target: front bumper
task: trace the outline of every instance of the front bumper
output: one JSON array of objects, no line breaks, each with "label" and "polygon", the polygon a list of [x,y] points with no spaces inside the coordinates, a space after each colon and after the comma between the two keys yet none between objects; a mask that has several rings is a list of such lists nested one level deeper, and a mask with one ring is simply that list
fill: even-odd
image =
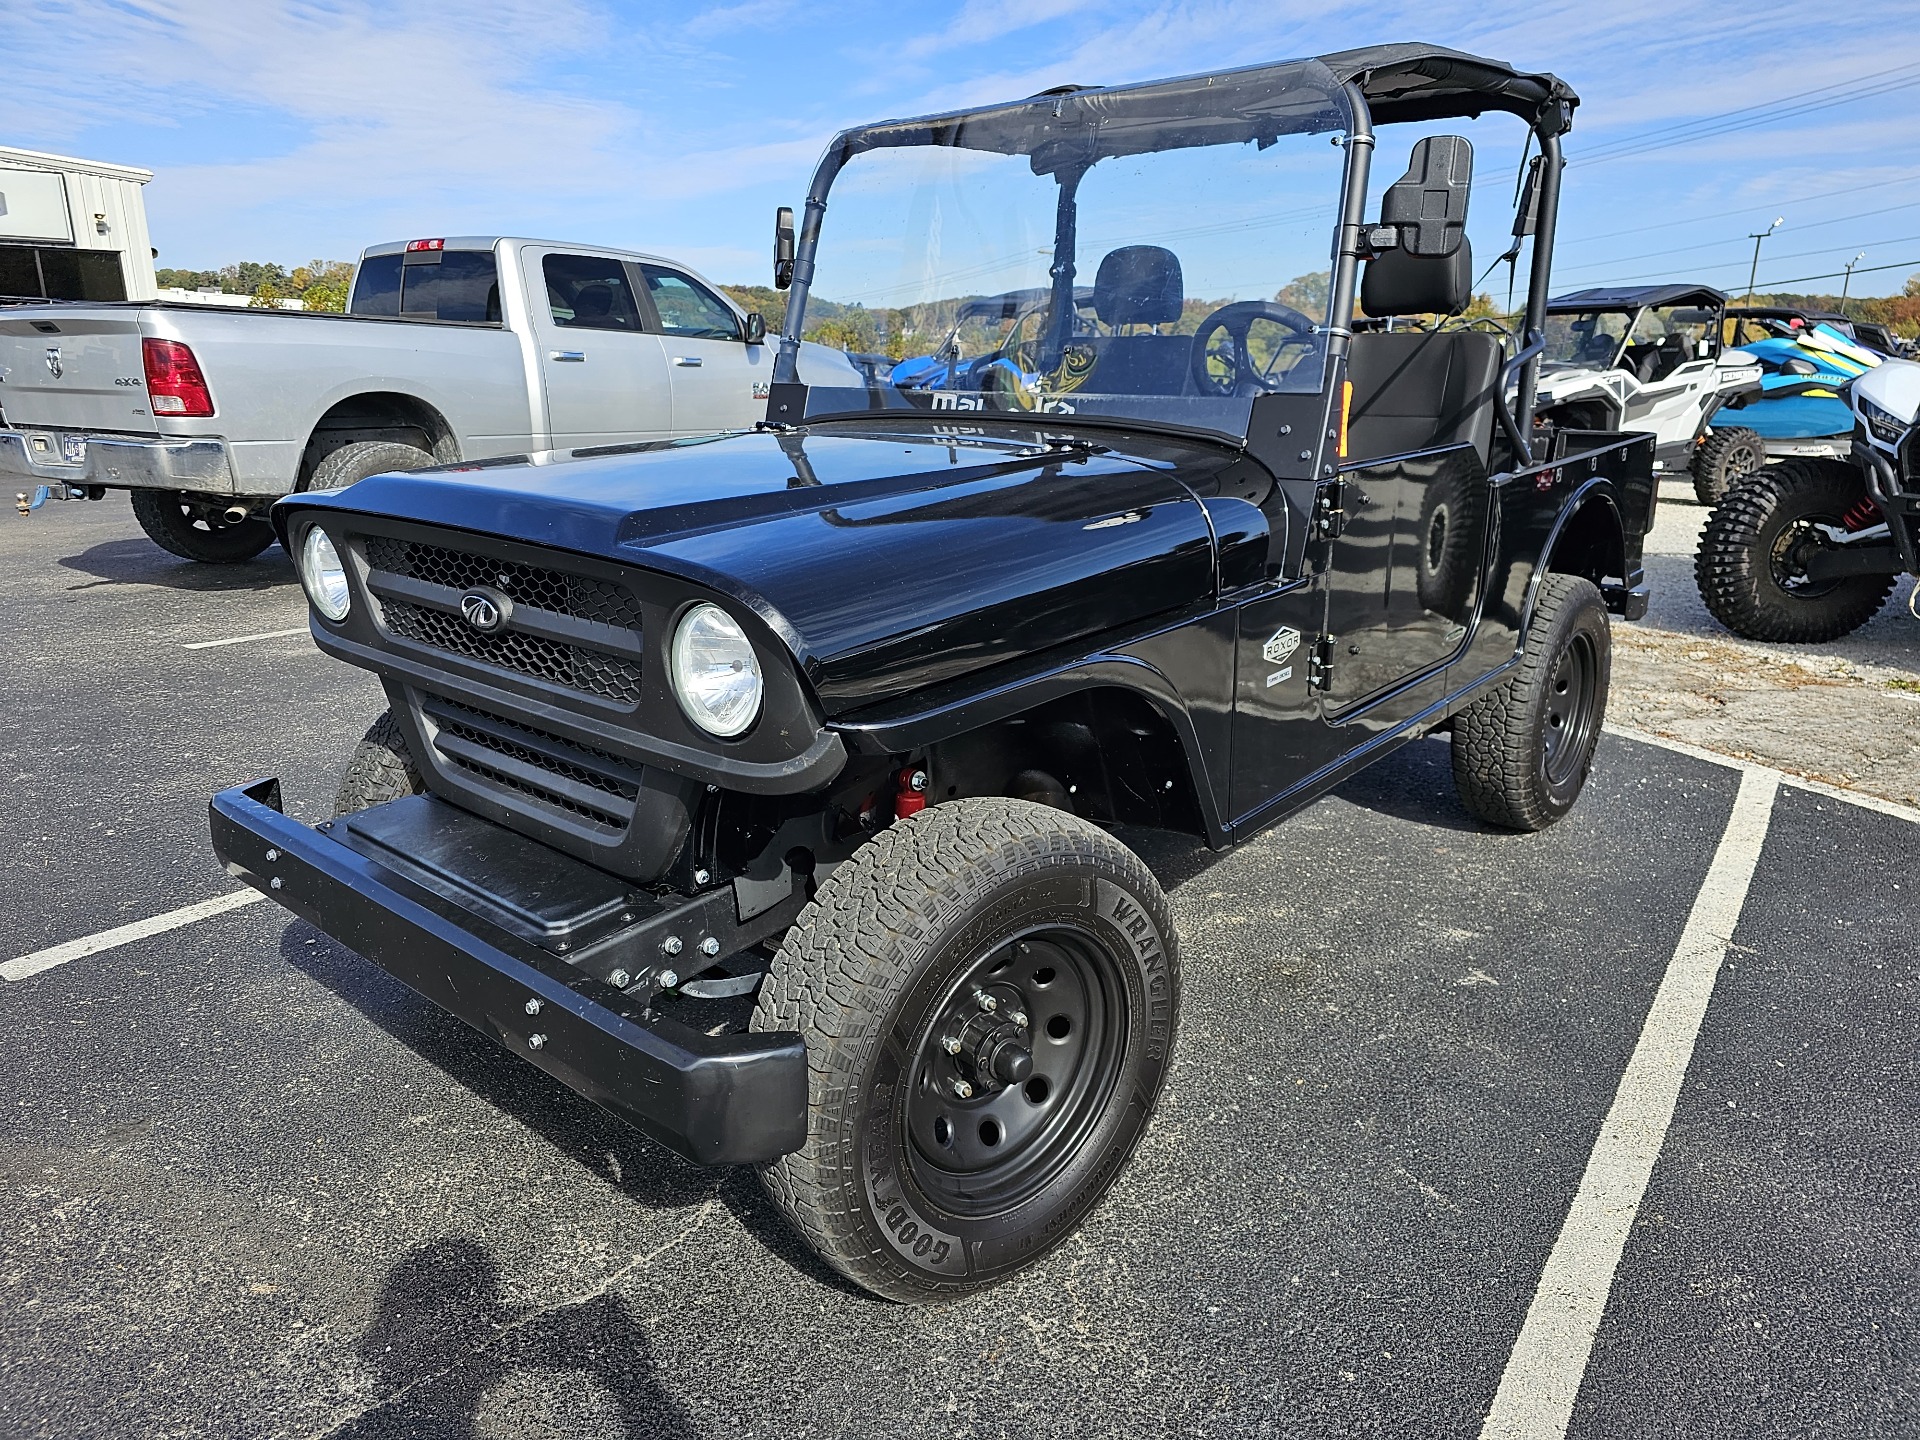
[{"label": "front bumper", "polygon": [[[0,428],[0,473],[14,478],[63,483],[77,487],[150,488],[227,495],[235,493],[236,481],[226,441],[101,436],[68,431]],[[84,440],[84,460],[68,463],[63,440]]]},{"label": "front bumper", "polygon": [[797,1033],[758,1033],[711,1037],[649,1012],[636,1019],[589,997],[593,981],[501,931],[485,935],[486,922],[338,839],[283,815],[276,779],[217,793],[209,806],[213,848],[227,870],[564,1084],[698,1164],[764,1163],[800,1147],[806,1136],[807,1069],[804,1041]]}]

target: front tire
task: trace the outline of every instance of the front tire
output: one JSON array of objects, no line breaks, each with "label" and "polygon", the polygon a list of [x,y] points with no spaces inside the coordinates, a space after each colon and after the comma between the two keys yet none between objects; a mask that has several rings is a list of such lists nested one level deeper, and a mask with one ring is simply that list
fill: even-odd
[{"label": "front tire", "polygon": [[1713,506],[1745,477],[1763,470],[1767,463],[1764,439],[1755,431],[1741,426],[1712,430],[1701,446],[1696,447],[1691,467],[1692,479],[1697,498],[1702,505]]},{"label": "front tire", "polygon": [[1551,572],[1542,578],[1534,612],[1526,630],[1524,658],[1510,676],[1454,718],[1451,757],[1456,787],[1465,806],[1481,820],[1504,828],[1537,832],[1570,811],[1587,779],[1603,723],[1610,681],[1611,637],[1609,620],[1598,588],[1585,577]]},{"label": "front tire", "polygon": [[1179,992],[1176,939],[1163,893],[1141,860],[1103,831],[1071,814],[1016,799],[972,799],[945,803],[890,826],[835,871],[786,937],[755,1007],[755,1031],[799,1031],[808,1041],[810,1131],[805,1145],[762,1171],[772,1200],[827,1263],[869,1292],[920,1303],[984,1288],[1030,1265],[1066,1237],[1105,1195],[1145,1129],[1168,1070]]},{"label": "front tire", "polygon": [[1805,547],[1822,544],[1819,524],[1844,530],[1844,516],[1868,496],[1862,478],[1852,466],[1832,460],[1795,460],[1782,463],[1739,487],[1714,509],[1703,530],[1695,562],[1696,583],[1706,608],[1732,632],[1753,640],[1800,643],[1828,642],[1849,634],[1877,613],[1897,581],[1895,571],[1819,582],[1808,579],[1798,559]]},{"label": "front tire", "polygon": [[236,564],[255,557],[276,541],[271,523],[251,516],[236,523],[227,522],[220,513],[224,508],[219,502],[187,493],[140,488],[129,491],[134,515],[143,530],[158,547],[181,558],[212,564]]},{"label": "front tire", "polygon": [[426,788],[404,733],[390,711],[381,712],[358,745],[344,775],[335,800],[335,816],[342,816],[411,795],[424,793]]}]

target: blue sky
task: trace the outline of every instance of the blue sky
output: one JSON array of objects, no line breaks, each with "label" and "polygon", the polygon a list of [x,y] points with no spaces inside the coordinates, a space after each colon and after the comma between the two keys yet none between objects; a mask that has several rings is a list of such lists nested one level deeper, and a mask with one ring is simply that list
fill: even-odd
[{"label": "blue sky", "polygon": [[[1737,0],[1432,0],[1310,5],[1288,0],[1037,0],[918,4],[757,0],[709,6],[542,0],[458,6],[441,0],[6,0],[0,7],[0,143],[142,165],[157,172],[146,194],[160,264],[199,268],[241,259],[351,258],[366,243],[409,236],[501,232],[624,245],[683,256],[718,280],[765,283],[772,207],[797,201],[826,138],[844,124],[1020,96],[1059,82],[1111,83],[1399,40],[1424,39],[1558,72],[1584,97],[1573,136],[1555,287],[1692,278],[1743,289],[1753,231],[1786,217],[1762,254],[1760,287],[1836,270],[1864,249],[1854,294],[1894,293],[1920,265],[1920,39],[1912,0],[1861,0],[1843,9]],[[1837,279],[1781,287],[1838,290]]]}]

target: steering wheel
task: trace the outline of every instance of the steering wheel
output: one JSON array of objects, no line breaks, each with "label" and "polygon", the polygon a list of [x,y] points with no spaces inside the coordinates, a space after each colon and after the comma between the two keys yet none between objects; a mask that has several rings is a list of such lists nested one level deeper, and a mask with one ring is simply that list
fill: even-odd
[{"label": "steering wheel", "polygon": [[[1304,337],[1312,335],[1316,323],[1297,310],[1273,301],[1240,301],[1223,306],[1208,315],[1194,334],[1190,364],[1193,380],[1201,394],[1221,396],[1248,395],[1271,392],[1279,388],[1269,373],[1255,365],[1249,349],[1249,332],[1254,321],[1271,320]],[[1231,377],[1223,378],[1212,374],[1207,366],[1210,359],[1225,360],[1231,367]],[[1215,332],[1224,332],[1224,344],[1214,341]]]}]

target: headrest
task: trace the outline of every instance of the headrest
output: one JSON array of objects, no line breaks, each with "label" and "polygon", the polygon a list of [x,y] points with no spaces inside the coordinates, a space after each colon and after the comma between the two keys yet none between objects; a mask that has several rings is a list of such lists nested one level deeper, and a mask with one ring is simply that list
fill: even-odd
[{"label": "headrest", "polygon": [[1158,246],[1136,245],[1117,248],[1106,255],[1099,265],[1094,286],[1094,305],[1099,320],[1108,325],[1176,323],[1181,317],[1184,298],[1182,267],[1175,253]]},{"label": "headrest", "polygon": [[614,298],[612,286],[606,282],[591,282],[580,287],[574,298],[573,309],[577,317],[603,318],[611,315]]},{"label": "headrest", "polygon": [[1375,318],[1425,314],[1453,315],[1465,309],[1470,301],[1473,275],[1470,245],[1463,236],[1459,249],[1447,257],[1419,257],[1396,247],[1367,262],[1362,281],[1362,306],[1368,315]]}]

